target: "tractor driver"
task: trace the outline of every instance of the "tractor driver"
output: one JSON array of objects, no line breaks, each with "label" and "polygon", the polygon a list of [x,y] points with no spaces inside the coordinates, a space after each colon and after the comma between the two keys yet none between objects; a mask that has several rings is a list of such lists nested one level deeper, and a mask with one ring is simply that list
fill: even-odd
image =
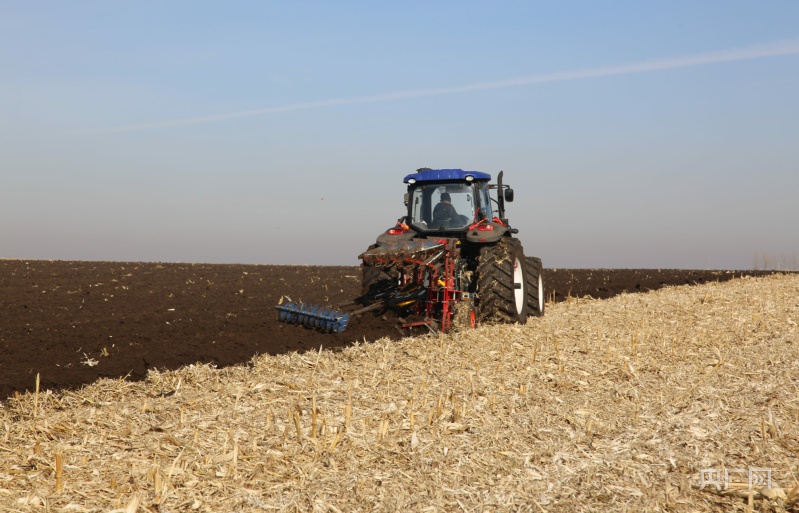
[{"label": "tractor driver", "polygon": [[433,214],[433,226],[447,225],[451,223],[457,223],[460,217],[451,203],[451,198],[449,193],[445,192],[440,195],[440,202],[434,207]]}]

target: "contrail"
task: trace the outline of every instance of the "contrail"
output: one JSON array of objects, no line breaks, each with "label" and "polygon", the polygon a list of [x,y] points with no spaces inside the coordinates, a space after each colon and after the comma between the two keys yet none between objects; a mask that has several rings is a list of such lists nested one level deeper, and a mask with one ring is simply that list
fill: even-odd
[{"label": "contrail", "polygon": [[352,98],[340,98],[294,104],[213,115],[160,121],[150,123],[124,126],[103,130],[102,133],[113,133],[139,131],[169,127],[202,124],[226,120],[264,115],[282,112],[320,109],[326,107],[395,101],[479,91],[493,90],[545,83],[641,73],[711,64],[799,54],[799,38],[726,50],[641,62],[570,71],[547,73],[496,81],[480,82],[457,86],[399,91]]}]

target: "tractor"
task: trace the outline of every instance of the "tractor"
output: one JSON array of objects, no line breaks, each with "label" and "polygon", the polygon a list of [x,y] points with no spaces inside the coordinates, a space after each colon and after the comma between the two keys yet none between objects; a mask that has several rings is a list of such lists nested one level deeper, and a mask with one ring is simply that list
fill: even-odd
[{"label": "tractor", "polygon": [[395,225],[379,235],[375,243],[361,254],[362,294],[355,302],[361,308],[351,312],[301,304],[278,305],[279,318],[287,322],[304,325],[329,332],[341,332],[352,317],[371,310],[384,309],[396,312],[404,328],[425,327],[434,333],[475,328],[479,323],[525,323],[530,316],[543,316],[545,307],[541,259],[525,257],[520,241],[513,236],[519,231],[511,227],[505,215],[505,204],[514,200],[514,190],[503,183],[503,171],[499,172],[496,183],[492,185],[489,173],[456,169],[436,169],[422,168],[404,178],[407,189],[405,196],[406,213]]}]

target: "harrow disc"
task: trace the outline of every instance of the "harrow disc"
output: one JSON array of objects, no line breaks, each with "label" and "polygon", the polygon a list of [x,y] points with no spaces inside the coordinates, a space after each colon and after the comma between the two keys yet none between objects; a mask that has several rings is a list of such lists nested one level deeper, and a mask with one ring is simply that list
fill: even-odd
[{"label": "harrow disc", "polygon": [[350,315],[340,310],[321,307],[318,305],[291,302],[285,305],[277,305],[278,315],[278,320],[284,322],[291,324],[303,325],[308,328],[329,333],[340,333],[345,329],[350,319]]}]

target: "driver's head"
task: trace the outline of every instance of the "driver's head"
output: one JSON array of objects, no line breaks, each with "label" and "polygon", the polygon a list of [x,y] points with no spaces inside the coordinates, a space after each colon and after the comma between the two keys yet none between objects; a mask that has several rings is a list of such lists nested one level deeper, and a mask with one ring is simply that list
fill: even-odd
[{"label": "driver's head", "polygon": [[440,201],[443,202],[450,202],[451,200],[450,194],[446,192],[445,192],[441,194]]}]

